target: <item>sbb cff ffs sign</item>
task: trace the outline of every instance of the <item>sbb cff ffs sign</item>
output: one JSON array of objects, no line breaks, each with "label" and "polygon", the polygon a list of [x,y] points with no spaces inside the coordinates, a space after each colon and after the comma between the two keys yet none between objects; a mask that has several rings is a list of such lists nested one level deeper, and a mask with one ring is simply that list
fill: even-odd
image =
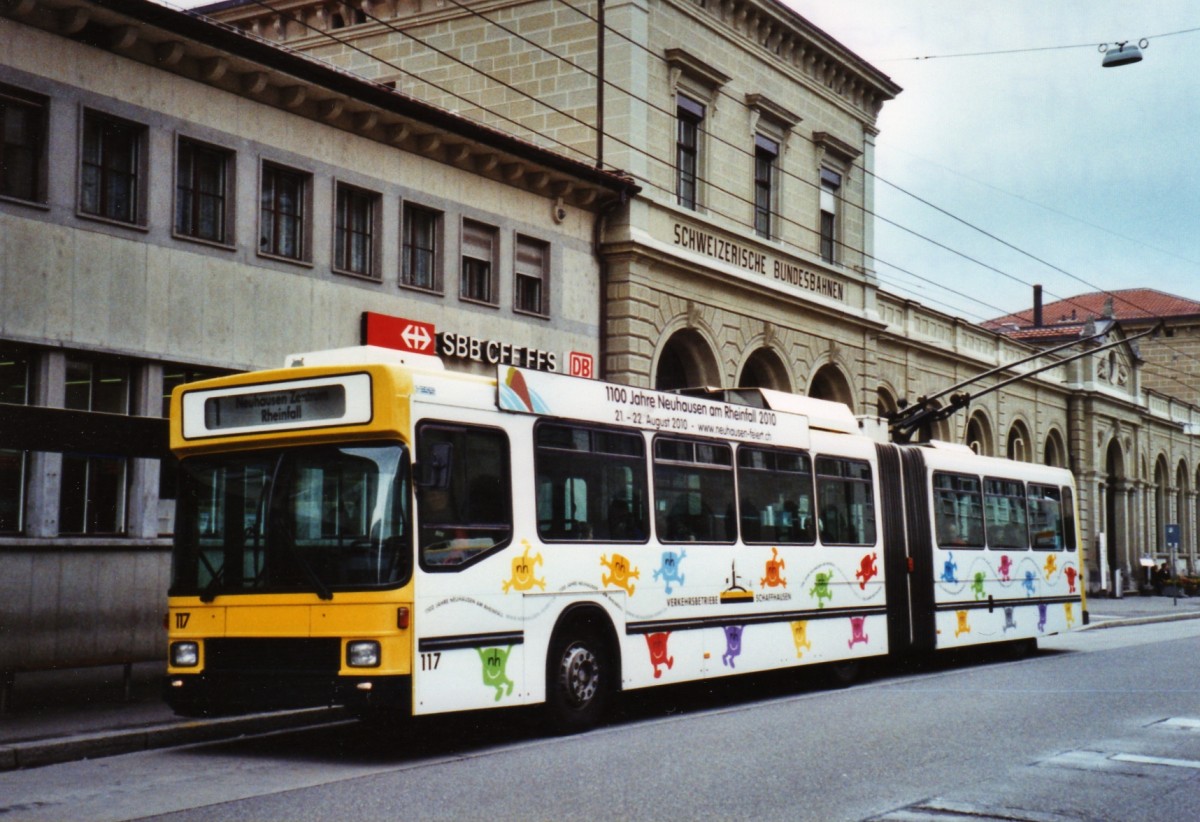
[{"label": "sbb cff ffs sign", "polygon": [[418,321],[370,312],[364,312],[362,338],[365,344],[376,345],[419,354],[435,355],[436,328],[432,323]]}]

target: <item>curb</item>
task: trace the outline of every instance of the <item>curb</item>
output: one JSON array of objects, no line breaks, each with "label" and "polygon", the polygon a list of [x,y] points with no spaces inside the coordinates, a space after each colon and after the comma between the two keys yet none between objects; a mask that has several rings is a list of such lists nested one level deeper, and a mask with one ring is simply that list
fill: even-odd
[{"label": "curb", "polygon": [[243,735],[324,725],[347,720],[347,715],[339,709],[324,707],[208,719],[182,720],[165,724],[103,731],[0,745],[0,772],[175,746],[228,739]]},{"label": "curb", "polygon": [[[1092,622],[1080,630],[1106,629],[1127,626],[1200,619],[1200,612],[1186,612],[1175,614],[1158,614],[1135,617],[1114,617],[1096,622]],[[1091,619],[1097,619],[1094,615]]]}]

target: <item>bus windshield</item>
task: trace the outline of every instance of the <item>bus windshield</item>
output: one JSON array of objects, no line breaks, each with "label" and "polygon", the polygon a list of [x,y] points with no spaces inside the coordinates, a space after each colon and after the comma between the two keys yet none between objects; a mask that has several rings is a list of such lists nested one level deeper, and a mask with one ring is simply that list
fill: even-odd
[{"label": "bus windshield", "polygon": [[199,595],[205,602],[226,594],[310,591],[327,600],[334,590],[392,587],[406,583],[412,572],[408,481],[409,458],[407,449],[397,444],[300,447],[190,458],[181,462],[171,595]]}]

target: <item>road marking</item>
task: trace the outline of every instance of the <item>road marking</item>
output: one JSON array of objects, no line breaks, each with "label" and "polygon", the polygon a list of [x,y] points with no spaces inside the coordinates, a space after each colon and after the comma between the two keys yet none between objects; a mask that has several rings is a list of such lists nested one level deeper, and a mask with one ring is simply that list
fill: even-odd
[{"label": "road marking", "polygon": [[1147,756],[1128,754],[1113,754],[1110,759],[1117,761],[1141,764],[1160,765],[1165,766],[1187,768],[1200,770],[1200,761]]},{"label": "road marking", "polygon": [[1200,719],[1181,717],[1171,717],[1163,720],[1156,724],[1187,730],[1200,730]]}]

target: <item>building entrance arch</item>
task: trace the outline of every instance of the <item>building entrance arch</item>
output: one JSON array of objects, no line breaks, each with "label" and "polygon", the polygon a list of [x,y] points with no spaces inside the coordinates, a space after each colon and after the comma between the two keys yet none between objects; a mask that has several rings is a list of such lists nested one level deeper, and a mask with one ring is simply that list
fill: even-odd
[{"label": "building entrance arch", "polygon": [[710,386],[721,387],[722,379],[716,358],[711,348],[700,333],[693,329],[685,329],[675,333],[666,341],[659,355],[655,369],[654,389],[667,391],[693,387]]},{"label": "building entrance arch", "polygon": [[748,357],[741,370],[737,385],[742,388],[765,388],[788,392],[792,392],[792,385],[785,364],[776,352],[769,348],[758,348]]},{"label": "building entrance arch", "polygon": [[854,411],[855,407],[852,390],[850,384],[839,367],[832,363],[828,363],[818,369],[811,379],[808,391],[808,395],[814,398],[828,400],[844,404]]}]

